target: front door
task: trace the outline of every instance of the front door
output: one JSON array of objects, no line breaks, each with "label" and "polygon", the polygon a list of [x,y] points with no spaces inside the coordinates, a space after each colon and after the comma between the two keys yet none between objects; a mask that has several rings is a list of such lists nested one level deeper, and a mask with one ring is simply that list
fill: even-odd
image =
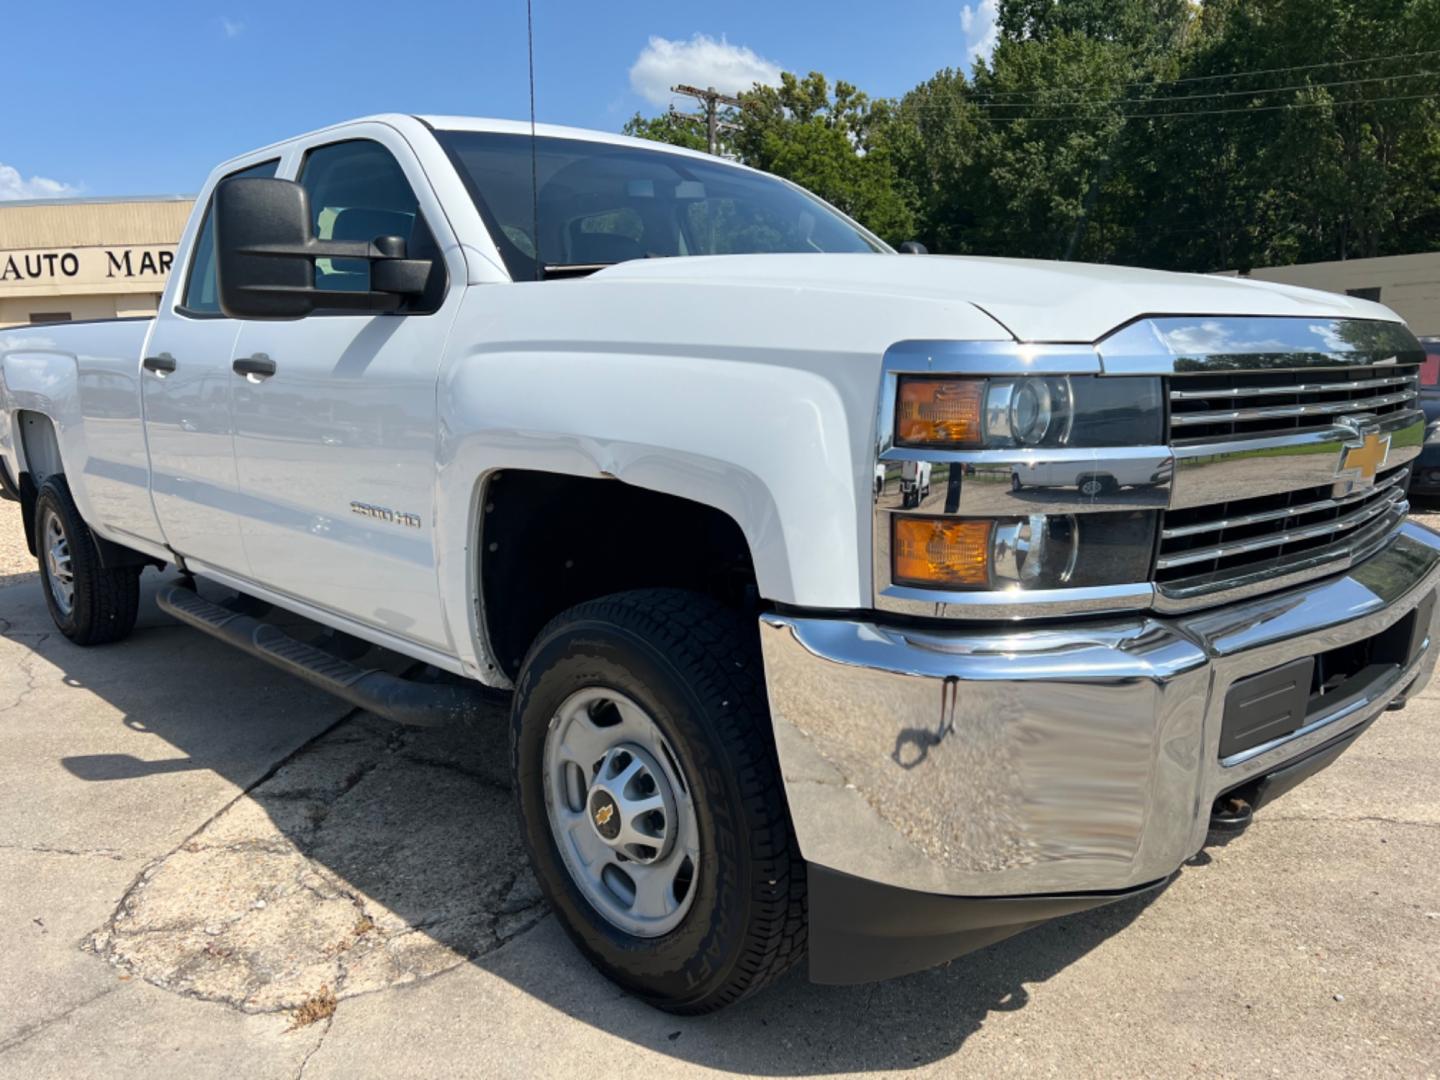
[{"label": "front door", "polygon": [[[315,234],[324,239],[369,241],[379,236],[403,236],[410,256],[436,259],[428,293],[395,314],[352,314],[320,311],[298,321],[245,323],[234,356],[261,370],[234,381],[235,447],[239,484],[246,511],[240,526],[252,576],[258,583],[432,648],[452,653],[437,592],[435,517],[438,373],[447,335],[458,306],[465,276],[453,241],[442,244],[457,260],[448,268],[435,231],[448,227],[405,143],[391,129],[376,124],[365,137],[309,147],[297,178],[309,194]],[[316,264],[317,289],[368,290],[368,263],[325,258]]]},{"label": "front door", "polygon": [[[191,252],[183,287],[158,315],[149,338],[140,372],[154,507],[167,544],[201,569],[208,566],[242,577],[248,570],[239,530],[239,491],[234,457],[232,396],[235,379],[231,365],[240,324],[221,315],[217,297],[213,221],[207,208]],[[278,160],[269,160],[230,175],[250,177],[275,176]]]}]

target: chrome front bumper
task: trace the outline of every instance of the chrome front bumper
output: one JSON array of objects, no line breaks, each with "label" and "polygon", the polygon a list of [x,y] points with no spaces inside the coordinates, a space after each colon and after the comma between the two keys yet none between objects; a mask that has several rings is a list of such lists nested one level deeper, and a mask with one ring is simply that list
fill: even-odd
[{"label": "chrome front bumper", "polygon": [[1218,750],[1226,692],[1238,679],[1379,634],[1421,604],[1440,583],[1440,536],[1411,522],[1388,547],[1344,575],[1184,617],[1147,616],[1035,628],[899,629],[836,619],[765,615],[760,624],[779,759],[801,853],[813,866],[916,892],[972,898],[1124,891],[1166,878],[1203,845],[1215,797],[1276,770],[1368,721],[1404,692],[1414,693],[1428,681],[1435,665],[1433,617],[1423,649],[1407,665],[1290,735],[1222,761]]}]

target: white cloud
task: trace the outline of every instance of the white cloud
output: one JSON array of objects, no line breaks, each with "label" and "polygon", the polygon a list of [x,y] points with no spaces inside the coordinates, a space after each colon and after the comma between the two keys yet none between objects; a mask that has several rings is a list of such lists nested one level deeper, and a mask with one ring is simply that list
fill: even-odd
[{"label": "white cloud", "polygon": [[222,16],[219,21],[223,32],[226,38],[233,39],[241,35],[245,29],[245,22],[225,16]]},{"label": "white cloud", "polygon": [[972,62],[983,59],[988,62],[998,41],[998,0],[978,0],[977,4],[966,4],[961,11],[961,26],[965,35],[967,54]]},{"label": "white cloud", "polygon": [[0,163],[0,201],[51,198],[57,198],[76,195],[80,188],[48,178],[33,175],[28,180],[14,167]]},{"label": "white cloud", "polygon": [[751,89],[754,83],[775,84],[779,82],[781,68],[776,63],[760,56],[748,47],[732,45],[722,36],[719,40],[697,32],[689,41],[675,41],[652,35],[629,71],[630,86],[636,93],[654,105],[667,105],[672,99],[671,86],[683,83],[731,94]]}]

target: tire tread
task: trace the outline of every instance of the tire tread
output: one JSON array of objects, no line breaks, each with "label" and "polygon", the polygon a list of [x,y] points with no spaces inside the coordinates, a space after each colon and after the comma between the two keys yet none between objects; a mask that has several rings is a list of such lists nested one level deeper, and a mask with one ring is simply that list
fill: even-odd
[{"label": "tire tread", "polygon": [[37,553],[41,566],[41,579],[57,625],[69,640],[80,646],[104,645],[118,641],[130,635],[138,616],[140,568],[134,566],[104,567],[91,531],[84,521],[63,476],[48,477],[41,486],[36,502],[36,537],[42,538],[43,511],[47,502],[53,502],[61,517],[69,543],[75,591],[71,629],[63,625],[49,595],[48,574],[45,570],[43,548]]},{"label": "tire tread", "polygon": [[805,956],[807,939],[806,865],[798,853],[775,752],[757,631],[738,613],[701,594],[677,589],[654,588],[619,593],[586,602],[561,614],[542,630],[536,641],[543,641],[559,628],[580,620],[599,621],[636,631],[661,652],[698,697],[716,705],[714,733],[727,752],[743,806],[753,880],[745,945],[728,981],[697,1002],[682,1004],[663,1003],[664,1009],[681,1014],[702,1014],[735,1004],[774,982]]}]

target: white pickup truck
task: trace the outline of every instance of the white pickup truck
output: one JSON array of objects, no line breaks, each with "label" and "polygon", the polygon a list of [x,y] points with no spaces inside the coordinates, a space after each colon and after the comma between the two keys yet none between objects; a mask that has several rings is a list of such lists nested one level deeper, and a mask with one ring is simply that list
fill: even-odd
[{"label": "white pickup truck", "polygon": [[[1425,433],[1415,399],[1419,344],[1393,312],[1362,300],[1256,282],[1078,265],[901,254],[793,184],[704,155],[597,133],[448,117],[383,116],[345,124],[239,156],[212,173],[185,233],[157,318],[0,332],[0,478],[23,512],[56,625],[81,646],[120,640],[133,625],[143,567],[173,564],[185,575],[157,595],[166,611],[378,713],[410,723],[469,717],[479,686],[512,689],[513,763],[521,825],[542,890],[580,949],[614,980],[664,1009],[713,1010],[762,987],[807,953],[813,979],[846,983],[919,970],[1049,918],[1161,887],[1219,826],[1241,827],[1254,809],[1335,758],[1374,719],[1431,678],[1440,538],[1406,520],[1406,476]],[[268,604],[415,660],[425,679],[372,670],[256,618]]]}]

